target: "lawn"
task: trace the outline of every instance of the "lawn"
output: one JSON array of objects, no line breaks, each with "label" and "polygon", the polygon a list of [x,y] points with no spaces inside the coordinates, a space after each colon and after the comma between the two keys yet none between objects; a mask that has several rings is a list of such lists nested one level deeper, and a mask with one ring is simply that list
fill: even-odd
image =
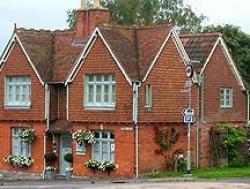
[{"label": "lawn", "polygon": [[[250,179],[250,167],[244,167],[242,168],[215,168],[205,169],[193,170],[192,172],[192,176],[196,178],[208,179],[227,178],[244,178],[249,177]],[[164,171],[159,173],[155,173],[145,176],[148,178],[159,178],[178,177],[183,177],[184,175],[184,173],[178,172],[174,172]]]}]

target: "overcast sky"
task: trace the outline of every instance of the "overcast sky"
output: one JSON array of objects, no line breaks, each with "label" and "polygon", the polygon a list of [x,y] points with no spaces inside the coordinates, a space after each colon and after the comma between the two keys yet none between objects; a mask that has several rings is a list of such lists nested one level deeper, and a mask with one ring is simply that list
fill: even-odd
[{"label": "overcast sky", "polygon": [[[39,29],[63,29],[67,27],[66,18],[66,11],[69,9],[78,8],[80,5],[80,0],[1,0],[0,3],[0,53],[1,53],[7,42],[13,30],[14,23],[17,23],[18,27],[32,28]],[[209,18],[208,24],[224,24],[228,23],[240,26],[244,31],[250,33],[250,0],[184,0],[184,2],[192,6],[195,12],[202,13]]]}]

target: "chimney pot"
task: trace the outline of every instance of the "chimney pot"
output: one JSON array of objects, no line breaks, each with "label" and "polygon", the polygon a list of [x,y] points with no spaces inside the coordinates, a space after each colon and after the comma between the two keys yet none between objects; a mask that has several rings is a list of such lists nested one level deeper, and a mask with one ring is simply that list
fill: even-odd
[{"label": "chimney pot", "polygon": [[81,0],[81,9],[86,9],[87,7],[87,0]]}]

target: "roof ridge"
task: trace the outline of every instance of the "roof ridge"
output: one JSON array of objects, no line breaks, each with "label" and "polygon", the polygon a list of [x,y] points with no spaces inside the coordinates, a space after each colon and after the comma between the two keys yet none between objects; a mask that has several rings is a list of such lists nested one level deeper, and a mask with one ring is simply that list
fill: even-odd
[{"label": "roof ridge", "polygon": [[178,37],[182,38],[186,38],[199,37],[207,37],[216,36],[221,37],[222,35],[222,33],[218,32],[208,32],[204,33],[200,33],[188,34],[182,34]]}]

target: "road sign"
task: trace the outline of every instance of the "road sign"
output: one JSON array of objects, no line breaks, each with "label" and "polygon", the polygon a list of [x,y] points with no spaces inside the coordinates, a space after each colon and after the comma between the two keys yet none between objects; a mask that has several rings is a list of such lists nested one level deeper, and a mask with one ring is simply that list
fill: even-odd
[{"label": "road sign", "polygon": [[184,111],[182,112],[184,116],[186,115],[190,115],[194,116],[195,112],[194,113],[194,109],[190,108],[186,108],[182,110]]},{"label": "road sign", "polygon": [[193,68],[191,65],[188,65],[188,67],[187,65],[185,69],[186,75],[188,78],[192,78],[194,73]]},{"label": "road sign", "polygon": [[195,117],[192,115],[184,115],[183,119],[184,121],[184,123],[194,123],[195,121]]}]

